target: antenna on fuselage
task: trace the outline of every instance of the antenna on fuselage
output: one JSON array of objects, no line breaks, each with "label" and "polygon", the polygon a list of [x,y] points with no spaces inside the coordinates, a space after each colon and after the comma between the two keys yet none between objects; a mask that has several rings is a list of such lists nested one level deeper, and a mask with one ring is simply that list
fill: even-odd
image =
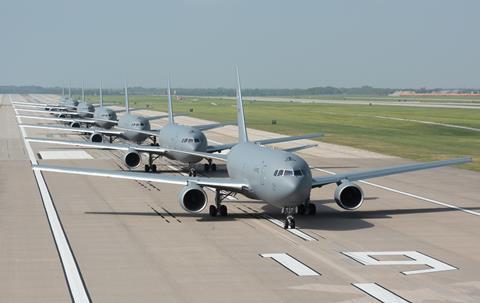
[{"label": "antenna on fuselage", "polygon": [[125,89],[124,87],[125,93],[125,98],[126,114],[130,113],[129,112],[129,105],[128,90],[127,83],[125,80]]},{"label": "antenna on fuselage", "polygon": [[237,95],[237,121],[239,136],[239,143],[247,143],[248,141],[248,137],[247,132],[244,115],[243,102],[241,92],[241,87],[238,66],[236,66],[237,88],[236,97]]},{"label": "antenna on fuselage", "polygon": [[173,108],[172,103],[170,87],[170,76],[168,79],[167,85],[168,103],[168,123],[170,124],[174,124]]},{"label": "antenna on fuselage", "polygon": [[103,108],[103,100],[102,85],[102,81],[100,81],[100,87],[99,91],[100,97],[100,107]]}]

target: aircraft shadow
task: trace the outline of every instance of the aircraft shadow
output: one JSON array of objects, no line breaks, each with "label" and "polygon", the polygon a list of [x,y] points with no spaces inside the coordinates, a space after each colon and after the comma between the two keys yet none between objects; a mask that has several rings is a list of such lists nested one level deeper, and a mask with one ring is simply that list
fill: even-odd
[{"label": "aircraft shadow", "polygon": [[[314,216],[303,215],[305,216],[296,215],[296,219],[297,227],[301,228],[317,230],[344,231],[372,228],[376,225],[364,219],[394,219],[395,216],[402,215],[437,213],[454,212],[459,210],[443,207],[404,209],[376,210],[361,211],[363,210],[349,211],[336,209],[326,205],[318,204],[324,202],[332,202],[332,200],[318,200],[314,201],[317,206],[317,214]],[[263,215],[268,215],[279,220],[283,220],[284,216],[280,213],[279,209],[269,205],[265,205],[261,208],[264,212],[258,213],[252,212],[245,209],[249,213],[232,213],[231,211],[227,217],[210,217],[207,213],[167,212],[156,209],[158,213],[153,211],[149,212],[95,211],[84,212],[88,215],[136,216],[153,217],[165,217],[169,219],[173,216],[179,219],[184,218],[196,218],[198,222],[211,222],[234,221],[238,219],[264,219]],[[480,208],[473,208],[464,208],[470,210],[480,210]],[[375,196],[369,199],[377,199]]]}]

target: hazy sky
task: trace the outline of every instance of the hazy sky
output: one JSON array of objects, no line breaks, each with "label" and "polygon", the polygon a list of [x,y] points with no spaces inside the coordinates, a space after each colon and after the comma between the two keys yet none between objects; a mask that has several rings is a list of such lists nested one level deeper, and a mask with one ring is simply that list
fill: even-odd
[{"label": "hazy sky", "polygon": [[73,85],[79,86],[84,79],[88,87],[95,87],[102,78],[105,87],[119,87],[126,77],[130,85],[164,87],[169,72],[175,87],[232,87],[234,83],[233,66],[239,64],[244,87],[271,87],[354,86],[369,85],[380,87],[480,87],[480,1],[404,0],[400,1],[362,0],[299,1],[269,0],[191,0],[153,1],[92,0],[72,1],[68,0],[44,1],[5,0],[0,3],[0,85],[15,84],[62,85],[62,81],[71,80]]}]

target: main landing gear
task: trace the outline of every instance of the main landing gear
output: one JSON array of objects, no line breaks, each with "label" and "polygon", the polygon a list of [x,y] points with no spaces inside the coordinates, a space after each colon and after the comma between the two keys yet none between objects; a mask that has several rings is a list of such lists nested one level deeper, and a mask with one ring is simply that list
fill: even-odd
[{"label": "main landing gear", "polygon": [[148,164],[145,164],[145,172],[147,172],[151,171],[152,173],[156,173],[157,171],[157,167],[153,162],[161,156],[159,155],[154,155],[151,153],[149,153],[148,158]]},{"label": "main landing gear", "polygon": [[289,207],[285,207],[282,209],[282,213],[287,215],[285,220],[284,223],[284,229],[294,229],[295,227],[295,223],[294,214],[315,216],[316,212],[316,205],[312,203],[308,202],[311,201],[308,199],[305,203],[300,205],[296,207],[291,206]]},{"label": "main landing gear", "polygon": [[212,164],[212,160],[210,159],[208,159],[208,163],[205,163],[204,165],[204,169],[207,173],[209,170],[216,171],[217,169],[217,167],[215,163]]},{"label": "main landing gear", "polygon": [[228,211],[226,206],[222,204],[222,201],[226,198],[232,194],[230,193],[223,193],[220,189],[216,189],[215,196],[215,205],[210,205],[209,210],[209,212],[210,216],[215,217],[218,215],[224,217],[228,215]]}]

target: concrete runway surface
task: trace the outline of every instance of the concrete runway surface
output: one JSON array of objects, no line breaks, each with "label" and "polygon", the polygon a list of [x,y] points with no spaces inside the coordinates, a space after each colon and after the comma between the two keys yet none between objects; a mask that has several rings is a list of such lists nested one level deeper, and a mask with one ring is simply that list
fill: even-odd
[{"label": "concrete runway surface", "polygon": [[[297,230],[286,231],[276,224],[282,217],[279,210],[260,202],[238,196],[226,202],[230,215],[225,218],[210,218],[207,213],[189,214],[181,209],[177,197],[180,187],[164,184],[51,173],[33,174],[31,162],[60,165],[125,170],[121,153],[86,149],[91,159],[39,159],[38,152],[69,151],[70,147],[23,142],[24,135],[80,140],[84,137],[63,132],[28,129],[20,131],[11,101],[57,102],[58,95],[0,95],[0,263],[0,302],[276,302],[480,302],[480,174],[452,167],[398,175],[359,182],[367,198],[361,209],[352,212],[341,210],[333,200],[334,185],[314,190],[311,197],[319,212],[313,217],[296,216]],[[320,142],[318,146],[298,153],[311,165],[315,175],[405,163],[407,160],[342,146]],[[228,126],[206,132],[212,143],[236,142],[236,126]],[[178,174],[182,167],[173,162],[161,159],[156,163],[162,173]],[[273,137],[277,134],[249,129],[250,139]],[[195,125],[208,122],[188,117],[177,117],[176,122]],[[313,141],[304,140],[275,145],[279,147],[302,145]],[[163,126],[165,119],[153,122],[153,128]],[[22,119],[23,123],[38,123],[42,121]],[[151,111],[137,111],[138,114],[153,115]],[[220,163],[218,177],[225,174]],[[211,202],[214,195],[207,191]]]}]

